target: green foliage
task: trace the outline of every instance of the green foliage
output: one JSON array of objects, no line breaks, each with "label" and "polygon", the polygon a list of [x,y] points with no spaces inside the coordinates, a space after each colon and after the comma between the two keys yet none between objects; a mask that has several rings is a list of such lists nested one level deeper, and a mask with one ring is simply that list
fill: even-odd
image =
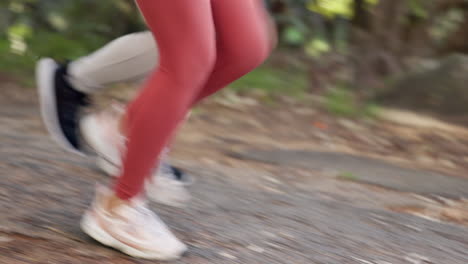
[{"label": "green foliage", "polygon": [[462,10],[458,9],[453,9],[448,11],[448,12],[438,19],[436,21],[435,25],[430,29],[430,33],[434,40],[436,44],[442,44],[446,39],[449,36],[456,31],[461,24],[465,18]]},{"label": "green foliage", "polygon": [[[32,53],[43,56],[49,56],[60,60],[73,59],[77,58],[82,55],[88,53],[93,45],[89,44],[90,40],[83,42],[76,40],[70,39],[62,35],[49,32],[42,31],[37,33],[29,42],[32,48],[31,49]],[[102,45],[105,41],[101,41]]]},{"label": "green foliage", "polygon": [[144,28],[133,0],[120,0],[106,1],[84,0],[71,1],[67,0],[1,0],[0,5],[0,69],[6,71],[14,73],[23,71],[31,72],[35,60],[40,57],[49,56],[59,59],[73,59],[86,54],[101,46],[110,40],[126,33],[140,30]]},{"label": "green foliage", "polygon": [[256,89],[264,91],[268,94],[276,94],[280,93],[298,97],[305,93],[308,87],[307,75],[305,71],[300,69],[283,69],[273,68],[265,64],[232,84],[231,86],[234,90],[242,92]]},{"label": "green foliage", "polygon": [[[35,62],[39,57],[50,56],[60,60],[71,60],[95,50],[110,40],[127,33],[145,29],[133,0],[117,0],[107,1],[85,0],[0,0],[0,70],[18,74],[24,72],[31,73]],[[303,51],[308,60],[313,60],[319,64],[321,59],[329,57],[330,53],[339,53],[345,56],[349,51],[349,36],[351,31],[355,0],[267,0],[271,7],[280,4],[280,8],[274,8],[273,14],[281,34],[279,35],[281,48]],[[302,69],[286,69],[263,66],[234,84],[234,89],[241,90],[256,88],[272,93],[283,91],[289,94],[303,94],[308,88],[307,73]],[[346,116],[371,115],[378,107],[366,106],[358,106],[351,90],[343,89],[335,89],[326,95],[327,107],[331,112]],[[464,11],[458,6],[437,17],[435,25],[429,29],[435,44],[443,44],[446,39],[453,35],[464,20]],[[428,18],[429,0],[406,0],[411,14],[405,13],[401,21],[407,21],[410,25],[410,19],[416,17],[423,20]],[[378,0],[366,0],[367,7],[371,8],[379,2]]]},{"label": "green foliage", "polygon": [[319,37],[315,37],[317,38],[314,38],[306,44],[305,49],[306,54],[314,58],[316,58],[325,53],[329,52],[331,49],[330,44],[324,39]]},{"label": "green foliage", "polygon": [[[280,13],[274,13],[276,20],[281,26],[280,43],[289,47],[299,47],[304,48],[306,54],[314,58],[318,58],[327,53],[333,51],[337,51],[343,53],[347,51],[348,34],[349,26],[354,15],[354,0],[288,0],[276,0],[275,3],[280,2],[287,7]],[[369,7],[377,3],[379,0],[365,0]]]},{"label": "green foliage", "polygon": [[[127,33],[140,30],[144,27],[133,0],[96,1],[92,0],[3,0],[0,4],[0,32],[10,32],[6,36],[0,34],[0,38],[7,38],[10,42],[14,42],[9,52],[24,53],[29,53],[36,57],[45,56],[54,56],[71,59],[88,52],[111,39]],[[285,29],[280,36],[280,41],[290,46],[301,46],[306,45],[309,52],[315,56],[321,54],[333,45],[324,45],[324,42],[330,42],[328,38],[315,39],[318,31],[311,21],[311,11],[329,19],[333,19],[337,16],[349,18],[352,14],[352,0],[281,0],[287,7],[287,12],[274,14],[278,22],[286,25]],[[374,3],[378,0],[369,0]]]},{"label": "green foliage", "polygon": [[420,18],[426,18],[428,17],[428,13],[424,5],[424,2],[422,1],[428,1],[426,0],[408,0],[408,3],[412,14]]},{"label": "green foliage", "polygon": [[350,18],[353,16],[353,10],[352,8],[353,0],[319,0],[315,1],[309,1],[307,6],[309,10],[319,13],[327,17],[332,18],[336,16],[340,16]]},{"label": "green foliage", "polygon": [[305,36],[303,32],[296,27],[290,26],[285,30],[283,35],[282,38],[287,44],[292,45],[299,45],[303,44],[305,40]]},{"label": "green foliage", "polygon": [[[338,16],[350,19],[354,16],[353,3],[355,2],[352,0],[312,0],[307,3],[307,8],[311,11],[321,14],[326,17],[330,18],[334,18]],[[379,0],[365,0],[369,4],[376,4]]]},{"label": "green foliage", "polygon": [[[109,39],[122,35],[129,31],[135,31],[143,28],[134,3],[130,0],[99,1],[89,0],[72,1],[64,0],[3,0],[0,8],[3,7],[0,12],[4,14],[7,18],[5,23],[0,24],[0,28],[4,32],[11,32],[16,36],[28,34],[28,38],[25,38],[28,42],[37,37],[43,39],[45,34],[52,34],[61,35],[64,39],[75,40],[84,43],[84,48],[90,48],[101,44]],[[42,52],[48,52],[43,46],[39,55],[43,56]],[[56,47],[52,46],[50,52]],[[55,37],[50,40],[57,40]],[[28,48],[35,49],[32,46]]]},{"label": "green foliage", "polygon": [[370,102],[358,103],[355,93],[350,90],[344,86],[341,86],[331,90],[326,94],[325,99],[325,108],[331,113],[340,116],[351,118],[366,118],[373,119],[377,118],[380,112],[381,108],[377,104]]}]

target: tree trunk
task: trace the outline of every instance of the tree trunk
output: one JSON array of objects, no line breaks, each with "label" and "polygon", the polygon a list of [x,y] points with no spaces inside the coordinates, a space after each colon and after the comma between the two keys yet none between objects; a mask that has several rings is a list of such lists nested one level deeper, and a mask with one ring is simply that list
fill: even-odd
[{"label": "tree trunk", "polygon": [[439,48],[438,54],[443,55],[454,52],[461,53],[468,53],[468,3],[462,3],[464,4],[457,7],[462,9],[464,13],[464,18],[462,22],[458,27],[446,40],[443,46]]},{"label": "tree trunk", "polygon": [[353,23],[358,23],[352,33],[352,40],[354,48],[351,58],[355,65],[355,86],[361,98],[364,99],[372,96],[375,90],[380,90],[384,85],[384,81],[387,76],[397,74],[401,72],[403,68],[403,64],[401,60],[402,52],[402,42],[401,38],[403,30],[403,19],[407,11],[406,1],[402,0],[381,0],[369,13],[361,0],[355,0],[355,10],[366,17],[365,18],[355,19]]}]

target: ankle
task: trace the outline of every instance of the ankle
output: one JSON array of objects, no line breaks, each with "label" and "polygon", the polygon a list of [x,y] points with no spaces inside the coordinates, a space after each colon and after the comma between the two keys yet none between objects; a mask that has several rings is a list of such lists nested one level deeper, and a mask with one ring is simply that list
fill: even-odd
[{"label": "ankle", "polygon": [[106,211],[113,212],[118,208],[123,205],[128,204],[129,202],[120,198],[113,193],[113,194],[105,198],[103,202],[104,202],[103,206]]}]

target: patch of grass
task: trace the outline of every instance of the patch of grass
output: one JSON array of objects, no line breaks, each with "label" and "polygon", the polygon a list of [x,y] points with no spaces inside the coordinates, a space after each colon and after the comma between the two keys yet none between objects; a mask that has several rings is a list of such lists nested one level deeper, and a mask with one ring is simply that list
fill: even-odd
[{"label": "patch of grass", "polygon": [[306,71],[299,69],[283,69],[275,68],[265,65],[258,68],[230,85],[231,88],[239,92],[248,92],[257,89],[263,91],[268,95],[277,94],[291,96],[301,98],[308,88],[308,83]]},{"label": "patch of grass", "polygon": [[354,95],[347,89],[341,87],[332,90],[325,95],[325,106],[328,111],[334,114],[341,116],[350,117],[354,117],[358,116],[359,112],[357,104]]},{"label": "patch of grass", "polygon": [[350,172],[344,172],[340,173],[337,177],[339,179],[349,181],[355,181],[359,180],[359,177],[356,175]]},{"label": "patch of grass", "polygon": [[374,119],[378,117],[381,111],[381,107],[375,103],[370,103],[366,104],[363,110],[364,115],[369,118]]},{"label": "patch of grass", "polygon": [[371,102],[363,104],[359,104],[355,96],[348,88],[339,87],[332,90],[327,94],[325,96],[325,108],[331,113],[340,116],[351,118],[368,118],[373,119],[377,117],[381,108],[376,104]]}]

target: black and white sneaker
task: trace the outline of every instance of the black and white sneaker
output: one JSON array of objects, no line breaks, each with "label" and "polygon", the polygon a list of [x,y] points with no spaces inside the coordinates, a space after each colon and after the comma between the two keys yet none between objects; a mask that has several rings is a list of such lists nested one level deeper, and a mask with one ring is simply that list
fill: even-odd
[{"label": "black and white sneaker", "polygon": [[38,88],[41,112],[42,118],[48,131],[53,139],[62,147],[67,150],[77,154],[83,155],[82,147],[80,143],[79,134],[79,117],[81,110],[89,104],[88,96],[85,94],[73,88],[67,79],[67,64],[59,65],[52,59],[48,58],[44,58],[37,63],[36,70],[36,80]]},{"label": "black and white sneaker", "polygon": [[[36,80],[38,89],[42,119],[51,137],[64,149],[80,155],[85,155],[85,146],[90,144],[82,144],[85,142],[80,141],[80,127],[81,113],[84,108],[90,104],[89,96],[75,89],[68,80],[67,65],[60,65],[50,58],[44,58],[37,63],[36,70]],[[175,180],[186,186],[193,184],[193,179],[178,168],[176,168],[167,163],[163,163],[164,170],[165,174],[170,175]]]}]

